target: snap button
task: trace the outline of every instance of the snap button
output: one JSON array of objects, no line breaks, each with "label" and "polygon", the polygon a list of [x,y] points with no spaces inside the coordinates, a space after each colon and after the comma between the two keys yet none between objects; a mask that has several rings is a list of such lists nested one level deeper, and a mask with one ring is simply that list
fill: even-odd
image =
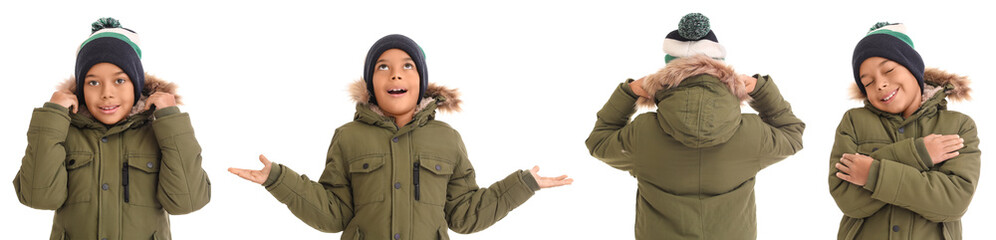
[{"label": "snap button", "polygon": [[153,168],[154,166],[152,162],[149,162],[145,165],[149,168]]},{"label": "snap button", "polygon": [[899,128],[898,131],[900,133],[904,133],[904,128]]},{"label": "snap button", "polygon": [[439,170],[441,170],[441,166],[439,165],[435,165],[435,169],[438,171]]},{"label": "snap button", "polygon": [[73,165],[75,162],[75,160],[70,160],[68,163],[68,165]]},{"label": "snap button", "polygon": [[101,142],[106,143],[108,142],[108,139],[106,137],[102,137],[104,138],[101,138]]},{"label": "snap button", "polygon": [[391,140],[396,143],[400,140],[396,137],[395,137]]},{"label": "snap button", "polygon": [[895,232],[899,232],[900,229],[898,225],[894,225],[892,228],[893,231]]},{"label": "snap button", "polygon": [[394,186],[396,189],[400,189],[401,187],[401,186],[400,182],[396,182],[395,184],[394,182]]},{"label": "snap button", "polygon": [[109,185],[105,183],[101,185],[102,190],[107,190],[109,189]]},{"label": "snap button", "polygon": [[362,166],[363,169],[368,169],[369,165],[368,163],[364,163]]}]

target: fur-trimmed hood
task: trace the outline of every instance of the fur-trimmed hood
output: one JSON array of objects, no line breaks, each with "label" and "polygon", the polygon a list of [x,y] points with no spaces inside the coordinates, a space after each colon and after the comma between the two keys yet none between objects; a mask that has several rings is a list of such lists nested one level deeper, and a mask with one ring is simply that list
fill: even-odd
[{"label": "fur-trimmed hood", "polygon": [[663,68],[656,73],[649,75],[644,79],[643,88],[647,93],[655,94],[653,98],[655,101],[645,98],[638,99],[637,105],[641,107],[655,107],[660,100],[659,92],[677,86],[684,80],[694,76],[705,74],[715,77],[722,83],[726,85],[729,91],[741,101],[749,101],[750,97],[747,92],[744,79],[740,78],[731,66],[726,65],[725,63],[700,54],[695,56],[675,59],[669,63]]},{"label": "fur-trimmed hood", "polygon": [[[460,95],[458,89],[450,88],[434,83],[429,83],[424,97],[419,105],[416,109],[416,114],[431,104],[436,104],[435,108],[442,112],[451,113],[459,112],[461,109],[460,105],[462,101],[459,99]],[[384,115],[377,105],[370,104],[370,95],[368,91],[364,80],[359,79],[350,84],[349,91],[351,98],[358,104],[368,106],[372,110],[384,117]]]},{"label": "fur-trimmed hood", "polygon": [[649,93],[654,93],[653,100],[641,97],[637,101],[638,106],[644,107],[657,106],[657,119],[662,130],[687,147],[695,148],[712,147],[726,142],[737,132],[741,119],[741,104],[750,99],[746,90],[744,80],[731,67],[720,61],[701,55],[673,60],[658,72],[644,78],[643,88]]},{"label": "fur-trimmed hood", "polygon": [[[925,84],[922,99],[923,103],[929,100],[943,89],[946,98],[956,101],[966,101],[971,100],[971,89],[969,86],[971,81],[965,76],[958,75],[941,70],[937,68],[927,68],[924,73],[924,78]],[[850,91],[850,97],[855,100],[866,100],[866,95],[862,93],[857,84],[851,84]]]},{"label": "fur-trimmed hood", "polygon": [[[146,104],[147,97],[156,92],[163,92],[173,94],[177,105],[182,105],[181,96],[176,93],[178,86],[174,83],[168,82],[148,73],[145,73],[145,80],[143,90],[140,98],[132,108],[128,116],[133,116],[142,113]],[[76,77],[71,77],[58,85],[57,90],[67,90],[76,93]],[[92,116],[85,106],[79,106],[79,109],[76,114],[86,118],[93,118]]]}]

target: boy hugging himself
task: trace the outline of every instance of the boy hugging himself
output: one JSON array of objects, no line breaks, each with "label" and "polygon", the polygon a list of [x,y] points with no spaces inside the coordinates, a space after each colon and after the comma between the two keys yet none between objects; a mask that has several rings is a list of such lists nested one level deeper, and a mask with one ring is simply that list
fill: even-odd
[{"label": "boy hugging himself", "polygon": [[829,184],[830,192],[843,214],[837,239],[961,239],[961,217],[966,211],[978,183],[980,172],[980,152],[976,126],[970,117],[959,112],[947,110],[947,99],[964,100],[969,98],[968,78],[933,69],[925,69],[923,60],[913,47],[913,42],[905,33],[905,26],[901,24],[878,23],[855,47],[852,62],[855,83],[853,97],[864,101],[864,106],[847,110],[838,126],[830,159]]}]

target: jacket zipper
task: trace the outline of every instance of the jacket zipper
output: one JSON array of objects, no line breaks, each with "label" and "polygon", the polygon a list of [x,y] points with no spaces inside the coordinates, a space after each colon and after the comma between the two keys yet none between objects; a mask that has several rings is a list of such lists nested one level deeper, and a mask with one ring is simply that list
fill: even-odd
[{"label": "jacket zipper", "polygon": [[419,201],[420,197],[419,178],[420,167],[420,163],[419,162],[415,162],[413,168],[413,172],[414,192],[414,196],[416,201]]},{"label": "jacket zipper", "polygon": [[124,198],[124,202],[129,202],[129,189],[128,184],[129,186],[129,167],[127,162],[123,164],[122,173],[122,180],[121,180],[123,188]]}]

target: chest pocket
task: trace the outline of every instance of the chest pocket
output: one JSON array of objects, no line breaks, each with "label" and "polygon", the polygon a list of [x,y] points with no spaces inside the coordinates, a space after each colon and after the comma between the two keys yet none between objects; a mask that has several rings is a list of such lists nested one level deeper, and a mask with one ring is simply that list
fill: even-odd
[{"label": "chest pocket", "polygon": [[889,142],[883,141],[875,141],[871,142],[868,142],[860,144],[857,147],[857,152],[863,155],[870,156],[871,156],[880,149],[890,144]]},{"label": "chest pocket", "polygon": [[[156,154],[127,154],[127,166],[123,166],[122,171],[122,178],[127,174],[128,189],[127,194],[129,204],[133,205],[157,208],[161,208],[161,204],[156,197],[158,188],[158,178],[161,167],[160,157]],[[126,179],[122,179],[123,184]]]},{"label": "chest pocket", "polygon": [[68,194],[65,204],[67,205],[75,203],[89,202],[94,190],[99,188],[95,183],[95,168],[93,165],[93,154],[88,152],[70,152],[66,157],[65,162],[68,178],[67,184]]},{"label": "chest pocket", "polygon": [[453,174],[455,165],[452,161],[431,155],[420,154],[418,158],[420,162],[420,167],[422,172],[428,174],[420,174],[419,182],[420,188],[420,202],[434,205],[443,206],[446,202],[447,190],[450,178]]},{"label": "chest pocket", "polygon": [[355,207],[359,207],[365,204],[383,201],[386,193],[390,191],[387,187],[393,187],[392,183],[390,183],[391,177],[388,170],[381,168],[384,164],[384,154],[370,154],[361,156],[349,161],[348,162],[348,168],[352,190],[354,198],[353,200]]}]

